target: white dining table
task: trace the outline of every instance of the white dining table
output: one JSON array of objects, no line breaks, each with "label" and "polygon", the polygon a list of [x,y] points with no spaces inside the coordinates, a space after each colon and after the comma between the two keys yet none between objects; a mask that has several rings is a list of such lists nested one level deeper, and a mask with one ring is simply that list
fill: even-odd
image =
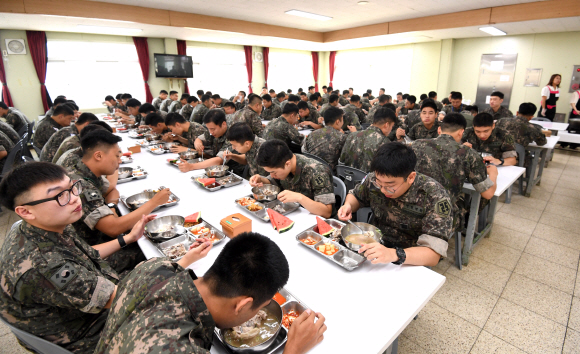
[{"label": "white dining table", "polygon": [[548,130],[563,131],[567,130],[569,123],[551,122],[533,120],[533,119],[529,122],[535,124],[542,126],[544,129]]},{"label": "white dining table", "polygon": [[[367,261],[354,271],[348,271],[301,245],[296,239],[297,234],[316,224],[316,217],[302,208],[286,216],[296,223],[291,230],[281,234],[274,231],[270,222],[264,222],[247,213],[235,204],[234,199],[250,194],[251,188],[246,180],[241,185],[210,192],[198,186],[190,177],[201,175],[203,171],[182,172],[165,161],[169,158],[175,158],[177,154],[154,155],[142,148],[141,153],[132,154],[133,162],[122,166],[141,167],[148,172],[147,178],[117,185],[121,195],[127,197],[147,189],[167,186],[180,200],[177,205],[162,208],[155,212],[158,216],[171,215],[187,216],[200,210],[202,219],[221,230],[220,220],[232,214],[241,213],[252,220],[252,230],[268,237],[280,247],[288,261],[290,269],[290,277],[285,288],[295,295],[307,306],[325,316],[328,329],[322,342],[312,349],[310,353],[382,353],[394,343],[395,351],[398,336],[421,310],[445,282],[445,277],[425,267],[388,264],[373,265]],[[204,275],[228,241],[227,236],[224,241],[214,247],[205,258],[189,266],[199,277]],[[144,237],[137,242],[147,258],[163,256],[148,239]],[[129,146],[134,146],[137,141],[120,132],[123,141],[119,144],[125,152]],[[228,353],[215,338],[211,353]],[[119,208],[123,214],[130,212],[120,203]],[[275,353],[281,353],[283,349],[278,349]]]}]

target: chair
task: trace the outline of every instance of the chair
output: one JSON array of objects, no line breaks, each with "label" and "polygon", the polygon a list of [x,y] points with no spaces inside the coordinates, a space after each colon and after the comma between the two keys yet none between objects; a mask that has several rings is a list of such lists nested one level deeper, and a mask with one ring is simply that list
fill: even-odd
[{"label": "chair", "polygon": [[359,209],[356,213],[355,218],[356,216],[356,221],[359,222],[370,223],[371,218],[372,220],[373,214],[372,209],[369,207],[362,207],[364,208],[359,208]]},{"label": "chair", "polygon": [[337,177],[333,176],[333,181],[334,193],[336,197],[336,201],[337,209],[343,204],[346,198],[347,192],[345,184]]},{"label": "chair", "polygon": [[366,130],[371,124],[372,123],[361,123],[361,126],[362,130]]},{"label": "chair", "polygon": [[248,180],[249,180],[250,176],[248,175],[250,174],[249,171],[249,165],[246,165],[242,174],[242,178]]},{"label": "chair", "polygon": [[311,154],[307,153],[303,153],[302,152],[303,156],[316,160],[320,162],[324,165],[327,166],[332,172],[332,169],[329,164],[325,160],[318,156]]},{"label": "chair", "polygon": [[3,169],[0,176],[5,176],[14,166],[17,161],[21,161],[22,159],[23,143],[23,139],[21,139],[21,140],[17,142],[13,148],[7,156],[6,159]]},{"label": "chair", "polygon": [[535,117],[530,120],[532,121],[536,121],[551,122],[551,120],[547,118],[541,117]]},{"label": "chair", "polygon": [[337,176],[345,183],[347,190],[351,190],[365,178],[367,174],[366,172],[359,170],[355,168],[343,165],[336,165]]},{"label": "chair", "polygon": [[57,345],[35,336],[31,334],[14,327],[0,316],[0,320],[9,328],[19,341],[25,344],[30,348],[34,350],[39,353],[62,354],[71,354],[73,353]]}]

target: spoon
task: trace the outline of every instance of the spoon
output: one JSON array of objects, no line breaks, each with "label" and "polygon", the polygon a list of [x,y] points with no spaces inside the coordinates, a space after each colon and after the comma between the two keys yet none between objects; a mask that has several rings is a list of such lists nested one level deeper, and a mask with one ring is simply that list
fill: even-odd
[{"label": "spoon", "polygon": [[361,231],[359,232],[363,235],[364,235],[364,231],[359,227],[349,220],[347,220],[349,224],[350,224],[359,230]]},{"label": "spoon", "polygon": [[[224,166],[226,162],[226,158],[225,157],[223,158],[222,167]],[[224,155],[228,153],[229,152],[229,148],[228,150],[227,148],[224,154]]]}]

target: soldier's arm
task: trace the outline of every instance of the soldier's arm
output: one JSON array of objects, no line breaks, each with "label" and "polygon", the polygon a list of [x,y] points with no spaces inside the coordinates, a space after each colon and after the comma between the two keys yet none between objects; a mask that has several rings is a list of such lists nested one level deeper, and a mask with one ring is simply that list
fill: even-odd
[{"label": "soldier's arm", "polygon": [[540,128],[538,129],[534,129],[535,133],[533,136],[533,139],[538,146],[542,146],[548,143],[547,142],[546,136],[551,136],[551,131],[548,130],[547,133],[549,133],[549,135],[546,135]]},{"label": "soldier's arm", "polygon": [[7,152],[5,147],[1,145],[0,146],[0,160],[4,159],[8,154],[8,152]]},{"label": "soldier's arm", "polygon": [[440,185],[437,190],[427,195],[427,202],[425,206],[426,213],[422,220],[422,232],[417,241],[418,246],[429,250],[423,250],[416,255],[422,258],[417,258],[417,262],[410,263],[412,260],[410,259],[408,264],[435,266],[441,257],[447,257],[448,241],[452,233],[453,218],[452,207],[448,194]]},{"label": "soldier's arm", "polygon": [[505,136],[504,141],[501,147],[502,153],[502,157],[504,160],[504,166],[513,166],[517,164],[517,153],[515,147],[515,140],[511,134],[507,133]]},{"label": "soldier's arm", "polygon": [[482,197],[489,200],[493,197],[497,187],[497,168],[494,166],[490,166],[488,176],[488,170],[480,154],[479,154],[470,148],[466,148],[467,154],[467,171],[464,172],[467,177],[467,180],[471,183],[476,191],[481,194]]},{"label": "soldier's arm", "polygon": [[299,133],[297,129],[293,127],[292,127],[288,130],[288,134],[291,141],[299,145],[302,145],[303,139],[304,141],[305,136]]}]

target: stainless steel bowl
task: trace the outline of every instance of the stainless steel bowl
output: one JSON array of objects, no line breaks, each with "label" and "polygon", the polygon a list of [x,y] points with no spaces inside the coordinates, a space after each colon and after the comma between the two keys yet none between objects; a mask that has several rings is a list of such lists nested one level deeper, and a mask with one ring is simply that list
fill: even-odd
[{"label": "stainless steel bowl", "polygon": [[[181,233],[185,230],[183,227],[184,221],[184,217],[176,215],[171,215],[165,216],[152,220],[145,225],[145,230],[149,238],[156,241],[165,241],[174,237]],[[168,226],[173,227],[167,231],[161,231]]]},{"label": "stainless steel bowl", "polygon": [[166,150],[170,150],[171,147],[176,146],[178,146],[173,142],[169,142],[161,144],[160,143],[160,147],[161,147]]},{"label": "stainless steel bowl", "polygon": [[274,314],[278,319],[278,328],[272,337],[263,343],[253,347],[245,348],[240,348],[232,346],[226,342],[224,334],[224,330],[218,330],[219,335],[223,343],[227,346],[230,351],[237,353],[260,353],[270,347],[274,342],[279,333],[282,326],[281,321],[282,323],[283,314],[282,310],[279,304],[275,301],[271,300],[269,304],[264,307]]},{"label": "stainless steel bowl", "polygon": [[229,168],[229,166],[225,165],[219,165],[215,166],[211,166],[205,169],[205,173],[207,177],[223,177],[226,173]]},{"label": "stainless steel bowl", "polygon": [[132,176],[133,168],[131,167],[120,167],[118,170],[118,178],[120,179],[124,179],[129,177]]},{"label": "stainless steel bowl", "polygon": [[140,207],[148,201],[155,196],[156,192],[142,192],[137,194],[136,194],[129,197],[125,200],[125,202],[128,206],[134,210]]},{"label": "stainless steel bowl", "polygon": [[191,160],[197,158],[198,154],[198,152],[194,150],[190,151],[181,152],[179,153],[179,157],[187,161],[187,160]]},{"label": "stainless steel bowl", "polygon": [[[355,227],[349,224],[348,224],[342,228],[341,233],[341,237],[346,246],[350,249],[354,251],[358,251],[363,245],[354,244],[347,241],[346,237],[352,234],[360,234],[360,231]],[[373,231],[373,238],[378,242],[380,242],[381,236],[379,229],[374,226],[370,224],[359,222],[354,222],[354,224],[364,231]]]},{"label": "stainless steel bowl", "polygon": [[[275,200],[281,189],[277,186],[269,184],[267,184],[260,187],[255,187],[251,189],[254,199],[255,199],[259,201],[265,201],[263,200],[271,201]],[[273,194],[267,195],[263,191],[268,190],[273,192]]]},{"label": "stainless steel bowl", "polygon": [[150,131],[150,128],[137,128],[136,131],[139,134],[144,134]]},{"label": "stainless steel bowl", "polygon": [[145,137],[146,141],[150,142],[153,141],[160,139],[160,135],[159,135],[155,133],[151,134],[146,134]]}]

